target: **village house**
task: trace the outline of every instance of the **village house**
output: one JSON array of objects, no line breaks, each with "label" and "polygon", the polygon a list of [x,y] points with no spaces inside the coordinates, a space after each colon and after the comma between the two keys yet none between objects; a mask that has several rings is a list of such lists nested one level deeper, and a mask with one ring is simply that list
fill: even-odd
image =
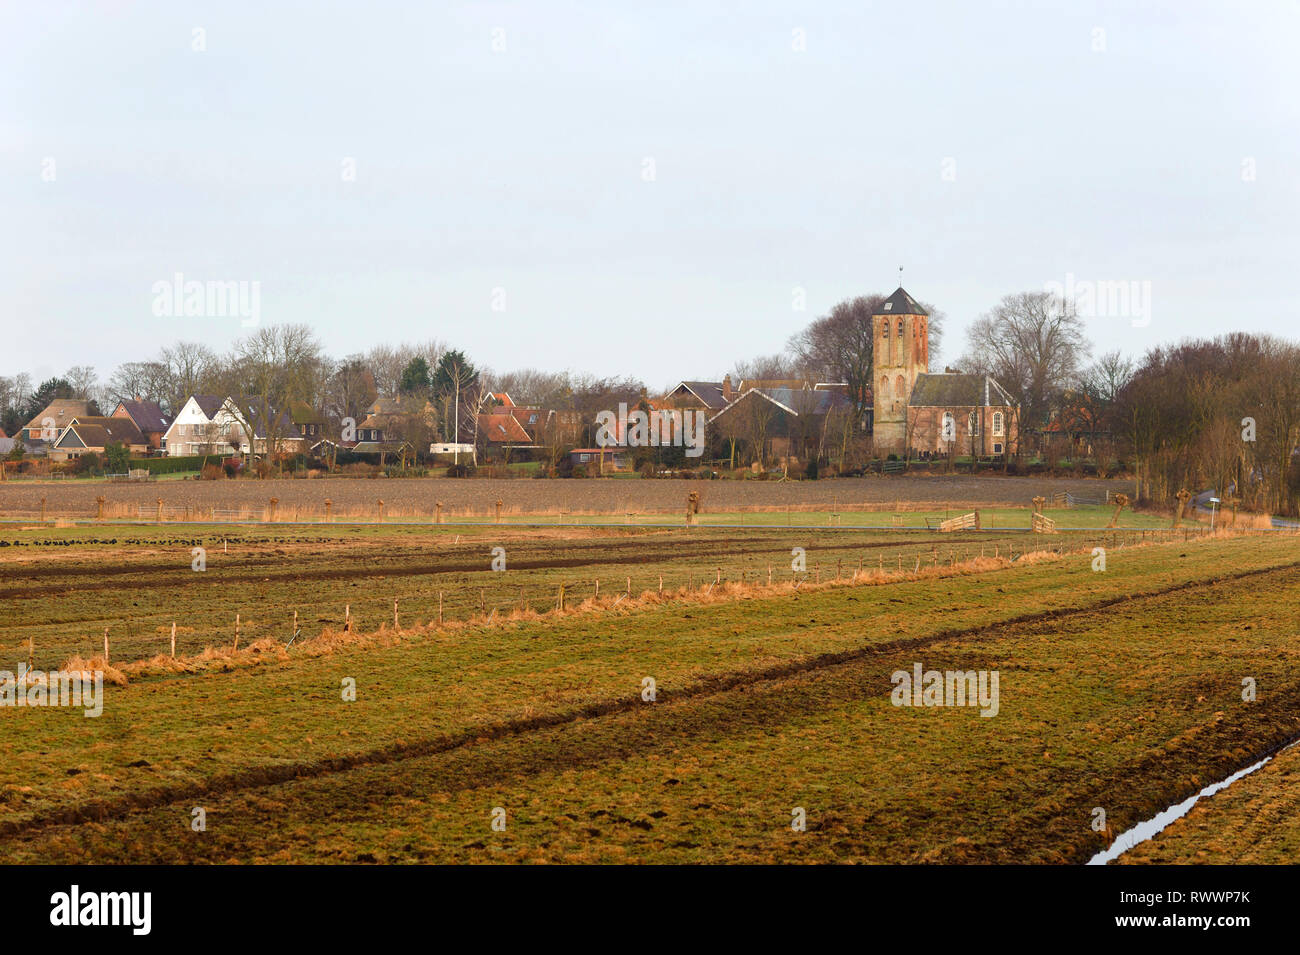
[{"label": "village house", "polygon": [[728,373],[721,382],[697,381],[682,381],[667,392],[659,401],[659,407],[675,410],[701,410],[709,414],[720,412],[733,400],[732,380]]},{"label": "village house", "polygon": [[[841,388],[816,387],[810,382],[798,382],[799,387],[748,387],[740,393],[721,411],[708,420],[709,429],[723,436],[724,445],[746,441],[762,460],[787,466],[821,455],[827,444],[828,418],[839,415],[846,423],[851,421],[853,404]],[[752,447],[760,440],[764,446],[760,449]]]},{"label": "village house", "polygon": [[49,455],[51,461],[68,461],[89,453],[102,454],[109,444],[120,444],[125,446],[131,455],[141,455],[147,452],[149,446],[147,439],[131,419],[123,417],[77,416],[63,430],[51,445]]},{"label": "village house", "polygon": [[169,456],[186,456],[211,454],[228,455],[244,448],[242,420],[239,410],[232,400],[215,395],[191,394],[164,433],[161,445]]},{"label": "village house", "polygon": [[42,442],[46,445],[51,445],[74,418],[79,415],[84,416],[90,413],[90,402],[78,399],[55,399],[22,428],[18,436],[25,444]]},{"label": "village house", "polygon": [[162,446],[162,440],[170,425],[170,420],[155,402],[146,400],[137,395],[133,399],[120,401],[110,416],[116,418],[129,418],[146,438],[149,450],[159,450]]},{"label": "village house", "polygon": [[318,442],[324,437],[326,424],[324,415],[312,407],[308,402],[299,400],[290,403],[290,419],[300,438],[308,444],[314,444]]}]

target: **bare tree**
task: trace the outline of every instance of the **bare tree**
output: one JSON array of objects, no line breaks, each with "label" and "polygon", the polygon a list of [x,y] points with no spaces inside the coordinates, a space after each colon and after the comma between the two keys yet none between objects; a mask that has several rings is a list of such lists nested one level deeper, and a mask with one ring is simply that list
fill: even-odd
[{"label": "bare tree", "polygon": [[309,399],[310,389],[316,378],[320,361],[320,347],[309,327],[300,324],[261,327],[237,344],[231,357],[226,376],[227,392],[240,408],[240,423],[250,450],[256,453],[258,449],[257,431],[262,431],[264,452],[272,458],[279,452],[291,424],[289,412],[292,401]]},{"label": "bare tree", "polygon": [[166,367],[168,376],[164,404],[171,414],[177,413],[191,394],[212,391],[219,368],[219,362],[215,353],[207,345],[182,341],[161,350],[159,361]]},{"label": "bare tree", "polygon": [[1020,432],[1025,427],[1039,429],[1045,425],[1054,398],[1071,382],[1077,379],[1079,370],[1090,349],[1073,304],[1048,292],[1020,292],[1004,297],[996,307],[972,323],[967,332],[967,350],[961,364],[967,371],[990,375],[1008,390],[1019,406]]}]

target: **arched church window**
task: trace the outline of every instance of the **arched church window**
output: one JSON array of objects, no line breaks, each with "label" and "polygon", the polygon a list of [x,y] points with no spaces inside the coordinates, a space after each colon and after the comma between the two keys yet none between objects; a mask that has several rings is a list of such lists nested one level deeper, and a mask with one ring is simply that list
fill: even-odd
[{"label": "arched church window", "polygon": [[1004,434],[1004,418],[1002,412],[995,412],[993,415],[992,425],[993,423],[993,434],[996,436],[1000,436]]},{"label": "arched church window", "polygon": [[895,393],[897,398],[901,399],[905,399],[907,398],[905,381],[903,375],[898,375],[896,379],[896,389]]},{"label": "arched church window", "polygon": [[881,397],[882,401],[887,401],[889,398],[889,385],[888,378],[882,376],[880,384]]},{"label": "arched church window", "polygon": [[979,417],[977,412],[971,411],[968,416],[968,431],[970,435],[979,435]]}]

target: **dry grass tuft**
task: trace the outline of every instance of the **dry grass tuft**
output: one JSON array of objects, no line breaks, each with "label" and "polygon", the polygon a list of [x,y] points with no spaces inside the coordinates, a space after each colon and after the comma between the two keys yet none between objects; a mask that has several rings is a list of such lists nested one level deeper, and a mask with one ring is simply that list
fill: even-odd
[{"label": "dry grass tuft", "polygon": [[119,686],[126,686],[129,682],[126,674],[120,669],[104,662],[103,657],[98,656],[87,659],[76,654],[65,661],[59,669],[66,672],[102,671],[104,681]]}]

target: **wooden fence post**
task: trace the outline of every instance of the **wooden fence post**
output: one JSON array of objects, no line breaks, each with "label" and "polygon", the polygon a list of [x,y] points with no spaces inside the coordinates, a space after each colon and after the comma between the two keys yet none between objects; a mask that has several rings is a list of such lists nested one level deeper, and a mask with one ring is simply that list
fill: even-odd
[{"label": "wooden fence post", "polygon": [[109,628],[105,627],[104,630],[104,661],[106,665],[109,663]]},{"label": "wooden fence post", "polygon": [[442,627],[443,621],[443,593],[440,589],[438,596],[438,625]]},{"label": "wooden fence post", "polygon": [[46,519],[46,505],[47,499],[43,496],[40,500],[41,509],[40,518],[40,523],[45,523]]},{"label": "wooden fence post", "polygon": [[240,614],[237,612],[235,624],[235,638],[232,652],[237,652],[240,634]]},{"label": "wooden fence post", "polygon": [[377,503],[378,522],[382,523],[384,520],[384,512],[385,504],[383,500],[379,499]]},{"label": "wooden fence post", "polygon": [[350,604],[345,604],[345,619],[344,632],[351,632]]},{"label": "wooden fence post", "polygon": [[502,511],[503,501],[499,498],[495,503],[495,523],[500,524],[502,520]]},{"label": "wooden fence post", "polygon": [[394,630],[399,630],[398,598],[394,597],[393,608]]},{"label": "wooden fence post", "polygon": [[443,502],[437,501],[435,504],[435,524],[442,524],[442,516]]},{"label": "wooden fence post", "polygon": [[329,523],[332,519],[331,508],[332,510],[332,500],[326,499],[324,503],[325,511],[325,521]]},{"label": "wooden fence post", "polygon": [[106,498],[102,495],[96,497],[97,509],[97,515],[96,520],[103,522],[103,510]]},{"label": "wooden fence post", "polygon": [[176,622],[173,620],[171,627],[171,655],[174,659],[176,655]]}]

